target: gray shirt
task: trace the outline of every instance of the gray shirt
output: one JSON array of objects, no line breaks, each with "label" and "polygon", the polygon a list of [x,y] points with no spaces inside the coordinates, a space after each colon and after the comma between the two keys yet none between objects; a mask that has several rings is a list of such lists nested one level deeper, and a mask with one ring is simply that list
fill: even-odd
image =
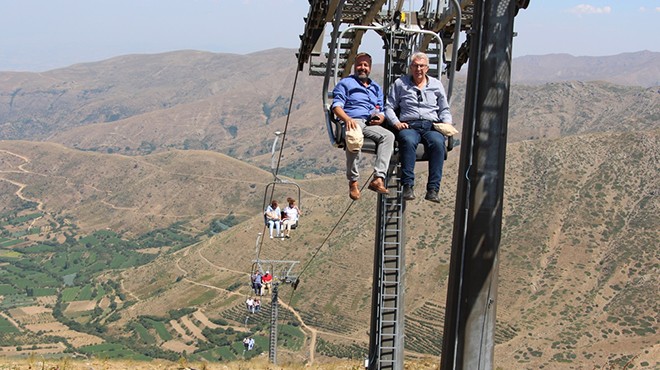
[{"label": "gray shirt", "polygon": [[[450,112],[445,90],[440,80],[431,76],[427,76],[427,84],[421,89],[416,86],[410,75],[404,75],[397,79],[390,88],[385,106],[385,116],[392,125],[401,122],[409,122],[419,120],[425,120],[436,122],[452,123],[452,117]],[[398,117],[394,112],[399,111]]]}]

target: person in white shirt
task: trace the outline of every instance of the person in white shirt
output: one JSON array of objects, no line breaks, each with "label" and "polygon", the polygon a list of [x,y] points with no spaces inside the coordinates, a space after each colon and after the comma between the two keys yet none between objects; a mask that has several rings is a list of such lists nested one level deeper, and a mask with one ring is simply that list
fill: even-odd
[{"label": "person in white shirt", "polygon": [[280,238],[280,233],[281,211],[276,200],[273,200],[269,206],[266,209],[264,213],[266,223],[269,227],[269,231],[270,239],[273,239],[273,229],[276,228],[276,236]]},{"label": "person in white shirt", "polygon": [[250,338],[246,337],[245,337],[242,342],[244,346],[245,350],[248,350],[250,341]]},{"label": "person in white shirt", "polygon": [[282,223],[282,227],[284,228],[284,234],[285,238],[290,238],[291,225],[296,225],[301,214],[300,209],[296,205],[295,199],[289,197],[287,198],[288,206],[284,208],[282,212],[284,217],[285,217]]}]

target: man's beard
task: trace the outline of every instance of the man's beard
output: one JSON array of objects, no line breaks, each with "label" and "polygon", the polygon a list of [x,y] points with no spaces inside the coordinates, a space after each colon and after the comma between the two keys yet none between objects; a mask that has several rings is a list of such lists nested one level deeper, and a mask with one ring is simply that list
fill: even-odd
[{"label": "man's beard", "polygon": [[358,72],[357,76],[359,80],[363,82],[367,82],[369,79],[369,74],[364,72]]}]

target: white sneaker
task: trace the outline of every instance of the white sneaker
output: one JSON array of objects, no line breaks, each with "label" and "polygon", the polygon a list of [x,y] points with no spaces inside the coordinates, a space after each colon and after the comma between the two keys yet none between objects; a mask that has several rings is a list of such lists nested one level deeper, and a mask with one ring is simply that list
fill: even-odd
[{"label": "white sneaker", "polygon": [[270,239],[273,239],[273,236],[270,236]]}]

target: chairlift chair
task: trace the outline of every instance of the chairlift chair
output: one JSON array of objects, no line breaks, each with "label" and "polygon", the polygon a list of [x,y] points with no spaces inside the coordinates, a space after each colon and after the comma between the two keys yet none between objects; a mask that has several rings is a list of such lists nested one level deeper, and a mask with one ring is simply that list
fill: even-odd
[{"label": "chairlift chair", "polygon": [[[300,208],[302,204],[301,193],[301,187],[295,182],[280,178],[276,172],[277,167],[275,159],[278,140],[283,133],[279,131],[275,131],[276,136],[272,145],[271,152],[271,171],[275,180],[266,185],[263,199],[262,210],[265,210],[271,202],[275,194],[275,190],[277,186],[283,186],[291,189],[298,196],[295,198]],[[297,220],[295,224],[291,225],[291,229],[296,229],[300,220]],[[268,221],[264,212],[264,224],[268,227]],[[282,194],[286,194],[286,192],[278,192]]]},{"label": "chairlift chair", "polygon": [[[327,63],[324,84],[324,89],[323,102],[326,121],[326,125],[331,145],[346,150],[346,131],[344,122],[338,119],[338,118],[331,109],[333,96],[332,89],[329,82],[332,80],[332,86],[336,85],[338,81],[337,73],[332,72],[339,70],[339,50],[333,50],[331,49],[330,55],[334,58],[334,71],[330,61]],[[347,27],[337,39],[341,40],[345,34],[359,30],[366,31],[371,30],[381,33],[392,35],[391,31],[388,31],[388,26],[358,26]],[[435,39],[442,49],[442,39],[435,33],[424,30],[410,28],[400,27],[401,32],[411,35],[422,36],[426,35]],[[398,77],[392,73],[392,61],[386,60],[385,69],[385,86],[383,86],[385,98],[387,96],[387,92],[391,83]],[[365,137],[361,151],[364,153],[375,154],[377,149],[377,143],[370,139]],[[423,144],[417,147],[417,161],[427,161],[428,157],[425,152]],[[456,140],[451,137],[446,137],[446,147],[445,158],[447,153],[453,149]],[[442,72],[442,54],[437,60],[437,66],[435,69],[438,75],[436,77],[440,79]],[[393,43],[386,41],[384,47],[386,50],[386,55],[389,54],[389,46]],[[395,141],[395,155],[397,152],[397,147]],[[453,73],[449,78],[453,81]],[[335,44],[334,38],[331,44]],[[339,45],[335,47],[338,49]]]}]

